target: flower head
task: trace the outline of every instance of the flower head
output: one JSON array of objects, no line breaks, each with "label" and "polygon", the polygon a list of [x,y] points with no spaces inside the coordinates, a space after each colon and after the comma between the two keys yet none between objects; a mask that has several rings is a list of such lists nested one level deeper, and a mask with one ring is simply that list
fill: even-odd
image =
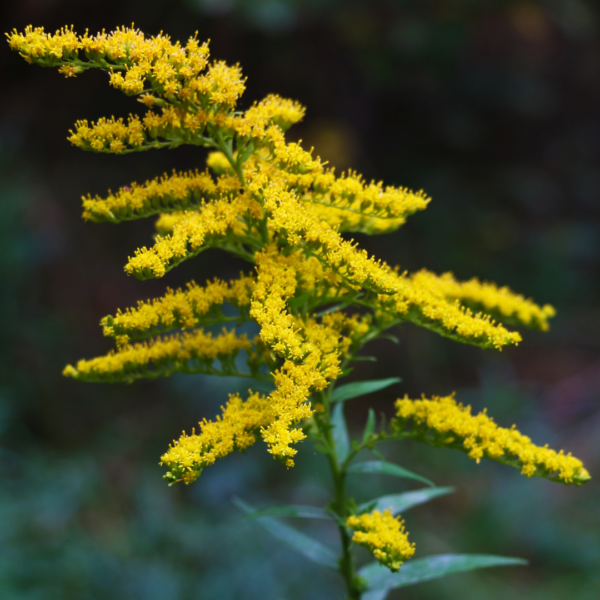
[{"label": "flower head", "polygon": [[415,545],[410,543],[402,521],[400,517],[394,517],[390,509],[382,512],[376,510],[371,513],[350,516],[347,520],[347,526],[355,531],[352,538],[355,543],[367,547],[378,561],[392,571],[399,571],[403,562],[413,557],[415,550]]}]

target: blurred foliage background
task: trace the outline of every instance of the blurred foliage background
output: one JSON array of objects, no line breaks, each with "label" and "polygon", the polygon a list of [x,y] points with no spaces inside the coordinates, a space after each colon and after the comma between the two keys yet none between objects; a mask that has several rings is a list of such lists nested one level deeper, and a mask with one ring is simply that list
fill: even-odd
[{"label": "blurred foliage background", "polygon": [[[103,0],[21,0],[0,6],[3,30],[43,25],[49,31],[71,22],[79,32],[133,23],[151,35],[162,31],[182,41],[197,30],[201,39],[210,38],[213,57],[241,63],[249,81],[242,107],[271,92],[298,99],[309,107],[305,121],[290,132],[340,169],[355,168],[367,177],[426,190],[435,200],[396,234],[358,240],[370,251],[409,270],[422,268],[494,280],[559,309],[550,334],[527,333],[520,348],[498,353],[457,345],[408,325],[400,331],[401,345],[383,342],[371,348],[379,362],[362,363],[354,378],[403,377],[401,386],[348,404],[350,426],[358,433],[370,404],[389,416],[396,396],[456,392],[477,409],[486,406],[501,425],[516,423],[537,442],[567,449],[585,460],[595,480],[579,489],[521,477],[516,471],[490,464],[475,465],[462,455],[404,444],[385,447],[388,457],[445,485],[456,485],[456,493],[405,514],[418,556],[446,552],[483,552],[526,557],[532,566],[461,575],[409,588],[390,597],[412,600],[596,599],[600,585],[599,443],[600,337],[600,8],[590,0]],[[106,74],[89,72],[74,80],[28,64],[0,46],[3,92],[0,96],[0,348],[0,597],[9,600],[180,600],[278,600],[342,598],[339,580],[272,541],[254,522],[243,522],[230,500],[235,494],[259,506],[288,502],[325,504],[329,482],[322,457],[303,444],[296,469],[287,471],[268,456],[260,443],[245,456],[231,456],[207,471],[195,485],[166,487],[157,461],[169,442],[204,416],[212,418],[229,393],[245,385],[229,379],[176,376],[169,380],[114,387],[81,384],[61,378],[63,364],[109,350],[97,325],[101,317],[189,280],[237,274],[242,265],[213,250],[171,272],[164,281],[142,282],[124,276],[125,257],[151,240],[151,221],[109,226],[81,222],[79,196],[203,164],[203,151],[186,149],[121,157],[81,153],[64,139],[75,119],[128,114],[137,104],[109,87]],[[357,500],[412,487],[410,483],[365,477],[352,482]],[[335,545],[335,530],[308,521],[307,530]]]}]

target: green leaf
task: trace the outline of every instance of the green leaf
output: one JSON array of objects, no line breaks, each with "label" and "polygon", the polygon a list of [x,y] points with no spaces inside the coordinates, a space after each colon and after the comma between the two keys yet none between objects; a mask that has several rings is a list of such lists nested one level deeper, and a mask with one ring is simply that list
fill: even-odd
[{"label": "green leaf", "polygon": [[371,451],[376,457],[385,462],[385,456],[380,452],[374,448],[372,448]]},{"label": "green leaf", "polygon": [[339,463],[343,463],[350,453],[350,443],[345,419],[343,411],[343,404],[337,404],[334,408],[331,421],[333,428],[332,434],[337,453]]},{"label": "green leaf", "polygon": [[346,472],[356,474],[381,474],[420,481],[432,487],[436,487],[434,483],[428,479],[420,475],[414,473],[395,464],[383,461],[369,461],[352,464]]},{"label": "green leaf", "polygon": [[376,419],[374,410],[370,407],[367,421],[363,435],[363,445],[369,437],[373,434],[375,427],[376,423]]},{"label": "green leaf", "polygon": [[317,507],[298,505],[280,505],[257,510],[244,516],[244,520],[247,520],[264,517],[285,517],[300,518],[323,519],[329,519],[331,518],[324,509]]},{"label": "green leaf", "polygon": [[320,318],[325,315],[345,308],[349,305],[347,303],[343,303],[341,304],[337,304],[328,308],[318,312],[313,315],[317,318]]},{"label": "green leaf", "polygon": [[395,377],[386,379],[358,382],[348,384],[341,386],[333,391],[331,398],[331,403],[342,402],[352,398],[375,392],[386,388],[402,380],[399,378]]},{"label": "green leaf", "polygon": [[312,292],[307,292],[297,297],[292,298],[288,301],[288,305],[293,308],[296,308],[301,306],[305,304],[307,300],[311,298],[312,294]]},{"label": "green leaf", "polygon": [[383,496],[362,504],[358,508],[359,513],[376,510],[383,511],[391,508],[393,514],[403,512],[413,507],[427,502],[437,497],[453,492],[455,488],[449,487],[433,487],[396,494]]},{"label": "green leaf", "polygon": [[[336,555],[328,548],[319,542],[292,528],[283,524],[271,517],[258,517],[257,522],[276,538],[285,543],[310,560],[327,567],[338,570],[338,563]],[[246,514],[254,512],[254,508],[239,498],[234,497],[232,502]]]},{"label": "green leaf", "polygon": [[366,581],[368,590],[388,590],[438,578],[455,573],[497,566],[526,565],[526,560],[518,558],[489,555],[467,554],[447,554],[443,555],[437,555],[410,561],[404,564],[399,572],[393,573],[387,568],[377,562],[370,563],[359,570],[357,574]]},{"label": "green leaf", "polygon": [[366,592],[361,595],[361,600],[385,600],[388,594],[389,590],[386,589],[382,590],[374,590]]}]

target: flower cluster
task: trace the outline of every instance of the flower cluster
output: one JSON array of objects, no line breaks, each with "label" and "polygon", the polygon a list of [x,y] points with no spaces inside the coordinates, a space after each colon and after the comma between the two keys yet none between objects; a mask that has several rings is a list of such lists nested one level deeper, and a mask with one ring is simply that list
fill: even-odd
[{"label": "flower cluster", "polygon": [[238,179],[232,176],[223,176],[214,180],[208,172],[200,173],[196,171],[187,173],[174,173],[170,176],[165,175],[140,185],[133,183],[129,186],[121,188],[114,194],[110,193],[105,199],[87,196],[83,198],[83,218],[97,222],[107,221],[117,223],[124,220],[135,219],[162,213],[198,209],[204,202],[225,197],[233,197],[239,192],[240,186]]},{"label": "flower cluster", "polygon": [[239,314],[231,320],[238,321],[248,320],[250,301],[255,284],[254,277],[241,275],[240,278],[227,283],[217,279],[203,287],[199,286],[194,282],[188,283],[187,289],[174,291],[169,289],[163,297],[145,302],[140,301],[137,307],[124,312],[118,311],[116,315],[103,318],[101,322],[104,334],[127,343],[131,339],[143,339],[174,329],[187,329],[221,322],[225,320],[222,309],[224,303],[229,302],[237,309]]},{"label": "flower cluster", "polygon": [[[153,378],[161,376],[168,376],[175,372],[221,374],[235,373],[234,362],[240,350],[250,351],[252,346],[246,335],[239,336],[233,331],[223,330],[222,334],[216,337],[199,329],[187,333],[183,333],[136,344],[127,344],[107,355],[88,360],[80,360],[75,367],[68,365],[64,370],[64,375],[80,380],[104,382],[119,381],[132,381],[139,378]],[[220,362],[224,372],[220,373],[213,365],[217,358]]]},{"label": "flower cluster", "polygon": [[381,564],[385,565],[392,571],[398,571],[403,563],[414,555],[415,545],[408,542],[408,535],[405,530],[403,521],[398,517],[394,517],[391,510],[386,510],[382,512],[376,510],[371,513],[350,516],[345,524],[354,531],[352,539],[355,543],[367,547]]},{"label": "flower cluster", "polygon": [[228,403],[222,410],[222,416],[213,422],[205,420],[200,423],[200,434],[194,432],[190,435],[183,434],[181,438],[173,443],[169,450],[161,458],[161,463],[169,468],[166,478],[171,484],[180,481],[191,483],[199,477],[204,467],[213,464],[217,458],[221,458],[234,451],[244,450],[255,443],[257,431],[271,422],[273,418],[272,405],[266,397],[251,392],[248,399],[243,401],[238,394],[230,396]]},{"label": "flower cluster", "polygon": [[482,457],[521,468],[521,472],[528,477],[535,475],[557,480],[564,483],[579,485],[591,478],[581,461],[570,454],[558,453],[547,446],[541,447],[534,445],[530,438],[520,433],[514,426],[510,429],[498,426],[484,411],[476,415],[471,415],[471,407],[458,404],[453,395],[445,397],[434,397],[430,399],[412,400],[408,398],[400,399],[396,402],[397,418],[392,421],[392,431],[398,435],[406,434],[406,425],[409,424],[408,434],[417,439],[438,446],[446,446],[459,449],[467,453],[469,457],[479,462]]},{"label": "flower cluster", "polygon": [[438,276],[425,270],[423,270],[413,275],[412,279],[415,284],[437,292],[450,300],[458,300],[461,304],[476,310],[482,310],[500,320],[504,322],[524,325],[534,329],[545,331],[549,329],[548,319],[555,315],[555,309],[549,305],[541,307],[520,295],[514,293],[506,286],[500,288],[493,283],[481,282],[475,278],[465,282],[457,282],[451,273]]},{"label": "flower cluster", "polygon": [[[68,140],[86,151],[120,153],[189,144],[209,148],[206,171],[179,173],[123,188],[102,198],[83,197],[84,219],[111,222],[158,216],[154,244],[135,251],[125,266],[126,273],[142,279],[163,277],[169,270],[209,248],[230,252],[251,264],[253,272],[230,282],[216,281],[200,286],[194,284],[101,320],[104,333],[116,341],[116,351],[66,368],[66,376],[88,381],[128,381],[180,373],[236,374],[271,381],[275,389],[266,397],[250,392],[247,401],[233,396],[216,422],[202,421],[200,434],[183,435],[162,458],[170,481],[192,481],[215,459],[250,445],[259,433],[273,456],[291,467],[297,443],[307,436],[302,428],[324,404],[325,390],[342,375],[360,347],[403,322],[411,322],[463,343],[498,349],[519,343],[521,335],[505,327],[516,324],[544,330],[555,311],[490,283],[456,281],[450,273],[440,277],[423,270],[411,276],[378,260],[342,234],[346,232],[378,233],[396,230],[409,216],[426,208],[431,200],[425,193],[366,181],[354,171],[338,175],[299,143],[286,141],[285,131],[304,117],[304,106],[272,94],[241,111],[237,106],[246,84],[239,67],[210,60],[208,46],[192,38],[183,46],[163,35],[148,37],[131,27],[109,33],[77,35],[70,27],[49,35],[40,28],[28,28],[8,34],[9,45],[30,62],[56,67],[69,77],[93,67],[107,72],[110,85],[139,100],[145,113],[124,118],[103,118],[94,123],[78,121]],[[487,457],[521,465],[525,475],[557,476],[563,482],[581,482],[588,476],[578,460],[534,445],[517,431],[499,428],[485,414],[474,417],[452,399],[398,402],[397,432],[411,420],[413,437],[462,448],[475,458]],[[412,552],[399,523],[389,514],[354,517],[355,541],[371,546],[383,562],[395,568]],[[199,328],[225,323],[233,327],[250,320],[261,330],[253,342],[233,329],[215,337]],[[244,349],[249,372],[239,372],[236,357]]]},{"label": "flower cluster", "polygon": [[198,211],[185,211],[173,226],[171,233],[163,237],[158,236],[154,245],[149,250],[145,247],[136,250],[134,257],[130,257],[125,269],[127,273],[142,279],[160,277],[184,260],[191,258],[209,247],[220,245],[227,242],[227,238],[243,236],[245,232],[244,224],[240,219],[245,213],[251,213],[255,206],[254,202],[240,195],[232,200],[222,198],[212,203],[203,204]]}]

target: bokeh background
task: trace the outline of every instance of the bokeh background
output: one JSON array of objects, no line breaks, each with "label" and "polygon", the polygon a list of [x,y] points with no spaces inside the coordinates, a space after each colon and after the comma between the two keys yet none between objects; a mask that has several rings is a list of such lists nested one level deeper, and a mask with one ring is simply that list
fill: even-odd
[{"label": "bokeh background", "polygon": [[[460,454],[391,443],[385,455],[443,485],[456,485],[455,493],[405,514],[419,556],[445,552],[482,552],[526,557],[532,566],[466,574],[412,587],[390,597],[411,600],[597,599],[600,586],[599,459],[600,455],[600,8],[590,0],[103,0],[22,0],[1,4],[3,31],[31,24],[52,30],[66,23],[95,31],[133,22],[148,33],[211,38],[212,56],[241,64],[249,80],[242,107],[272,91],[307,104],[307,118],[290,133],[340,169],[356,168],[370,178],[426,190],[435,200],[396,234],[358,240],[372,252],[411,271],[420,267],[494,280],[559,309],[550,334],[527,333],[521,347],[499,353],[458,345],[407,325],[399,332],[400,346],[385,341],[371,349],[378,362],[361,363],[353,377],[402,376],[402,385],[347,404],[351,431],[359,432],[370,404],[389,416],[396,396],[452,392],[478,409],[485,407],[504,426],[515,422],[537,442],[567,449],[585,460],[596,480],[580,489],[521,477],[517,471],[491,464],[476,465]],[[290,502],[324,505],[330,486],[323,460],[305,444],[292,471],[271,460],[260,443],[245,456],[231,456],[206,471],[195,485],[167,487],[157,460],[170,441],[204,416],[213,417],[229,392],[244,388],[243,382],[177,375],[169,380],[113,386],[80,384],[60,377],[64,364],[109,350],[98,326],[100,317],[193,279],[234,276],[244,266],[212,249],[156,282],[139,282],[123,274],[125,258],[150,239],[153,223],[83,224],[79,198],[170,171],[203,165],[203,151],[185,149],[120,157],[81,153],[64,139],[74,120],[136,111],[135,103],[107,85],[107,75],[90,71],[75,80],[28,64],[0,46],[2,89],[0,96],[0,597],[7,600],[236,600],[341,599],[340,581],[280,545],[254,523],[242,521],[230,498],[237,495],[259,506]],[[364,477],[351,483],[357,500],[414,487],[406,481]],[[336,544],[335,533],[320,522],[299,523],[327,543]]]}]

